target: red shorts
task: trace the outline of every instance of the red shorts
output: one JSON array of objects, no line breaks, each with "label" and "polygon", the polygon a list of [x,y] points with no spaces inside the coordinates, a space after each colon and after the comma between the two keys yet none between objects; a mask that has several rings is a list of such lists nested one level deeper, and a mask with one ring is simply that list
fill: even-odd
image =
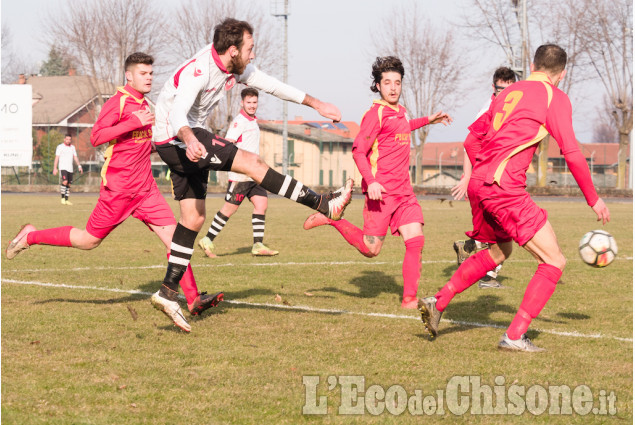
[{"label": "red shorts", "polygon": [[367,195],[363,212],[364,221],[363,234],[371,236],[385,236],[389,225],[390,226],[392,235],[399,235],[398,229],[403,225],[414,223],[424,223],[422,211],[420,206],[414,194],[402,196],[397,196],[382,194],[382,201],[370,200]]},{"label": "red shorts", "polygon": [[114,192],[102,186],[97,204],[91,214],[86,227],[86,231],[93,236],[98,238],[103,239],[131,215],[149,225],[163,226],[176,225],[174,214],[156,185],[154,183],[149,191],[136,193]]},{"label": "red shorts", "polygon": [[483,181],[471,179],[468,188],[468,197],[471,205],[473,218],[473,231],[465,232],[467,236],[478,241],[488,243],[507,242],[513,240],[523,247],[545,224],[547,220],[547,212],[536,205],[524,188],[502,188],[496,184],[487,184]]}]

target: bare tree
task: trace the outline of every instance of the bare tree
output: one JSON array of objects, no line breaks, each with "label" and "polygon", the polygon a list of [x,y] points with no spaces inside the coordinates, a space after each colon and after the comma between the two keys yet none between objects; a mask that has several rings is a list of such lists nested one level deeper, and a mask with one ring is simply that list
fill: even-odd
[{"label": "bare tree", "polygon": [[632,2],[628,0],[584,0],[583,5],[587,11],[593,9],[593,13],[584,13],[585,22],[582,38],[584,51],[601,82],[606,94],[613,122],[619,133],[617,188],[621,189],[626,187],[626,159],[629,148],[630,136],[633,126],[633,15]]},{"label": "bare tree", "polygon": [[[239,0],[189,0],[179,6],[173,14],[173,25],[169,26],[165,30],[170,41],[167,47],[173,67],[192,56],[201,49],[212,42],[213,35],[215,26],[228,17],[244,20],[250,23],[254,29],[255,45],[255,57],[254,64],[260,69],[269,73],[276,71],[276,65],[280,63],[280,43],[274,27],[275,22],[262,7],[262,2]],[[215,132],[224,133],[239,109],[240,91],[235,89],[227,92],[224,103],[213,111],[208,121],[208,126]]]},{"label": "bare tree", "polygon": [[23,56],[16,54],[15,50],[13,47],[13,36],[8,25],[5,22],[1,27],[0,40],[1,38],[1,56],[2,60],[1,75],[1,83],[13,83],[17,81],[19,74],[32,74],[37,72],[37,67],[36,65],[25,60]]},{"label": "bare tree", "polygon": [[[450,109],[457,104],[460,98],[460,79],[464,66],[461,59],[461,53],[451,30],[443,31],[434,25],[419,12],[417,5],[413,4],[410,8],[396,9],[392,19],[385,21],[385,27],[372,33],[373,43],[379,56],[393,55],[401,59],[405,69],[404,83],[402,89],[402,98],[404,105],[412,116],[428,116],[442,109]],[[416,133],[422,146],[425,143],[430,130],[430,126],[424,126]]]},{"label": "bare tree", "polygon": [[593,141],[596,143],[618,143],[619,139],[619,135],[613,122],[612,116],[609,112],[610,108],[606,105],[598,107],[598,114],[593,126]]},{"label": "bare tree", "polygon": [[[69,1],[65,7],[50,12],[50,17],[44,23],[44,31],[50,39],[56,40],[56,45],[78,65],[79,70],[90,77],[95,92],[101,95],[106,94],[105,82],[124,84],[123,66],[126,56],[136,51],[143,51],[149,54],[155,54],[162,46],[161,39],[164,35],[162,13],[152,7],[150,0],[104,0],[97,2],[86,0]],[[102,96],[97,96],[101,103]]]},{"label": "bare tree", "polygon": [[[479,39],[496,45],[505,51],[510,67],[523,70],[519,75],[528,75],[528,67],[531,62],[532,46],[552,42],[564,48],[568,55],[567,76],[558,87],[569,94],[581,83],[590,80],[583,38],[588,13],[590,4],[576,0],[562,0],[556,3],[545,0],[524,1],[518,0],[472,0],[472,7],[467,11],[464,19],[468,28],[472,29]],[[547,186],[547,173],[549,136],[542,141],[539,150],[537,186]],[[521,32],[522,23],[518,15],[522,12],[526,11],[527,29]]]}]

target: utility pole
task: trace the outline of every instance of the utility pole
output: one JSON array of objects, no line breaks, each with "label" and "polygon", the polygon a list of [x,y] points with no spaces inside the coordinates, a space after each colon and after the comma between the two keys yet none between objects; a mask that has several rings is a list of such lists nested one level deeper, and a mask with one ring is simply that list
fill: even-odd
[{"label": "utility pole", "polygon": [[524,80],[528,77],[529,61],[529,37],[528,30],[527,7],[527,0],[511,0],[513,7],[512,9],[516,16],[520,32],[520,45],[512,46],[512,56],[510,59],[512,69],[517,75],[520,80]]},{"label": "utility pole", "polygon": [[[283,83],[288,84],[288,17],[290,14],[288,4],[288,0],[271,0],[271,14],[276,17],[283,17],[284,21],[284,43],[283,66]],[[288,105],[287,101],[283,101],[283,112],[282,155],[282,174],[288,174]]]}]

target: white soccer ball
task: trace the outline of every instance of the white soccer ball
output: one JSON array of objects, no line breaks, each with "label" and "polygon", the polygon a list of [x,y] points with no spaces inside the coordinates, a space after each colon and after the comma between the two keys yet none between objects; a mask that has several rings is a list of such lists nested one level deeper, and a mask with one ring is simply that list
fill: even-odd
[{"label": "white soccer ball", "polygon": [[616,242],[612,235],[603,230],[593,230],[584,235],[579,244],[579,252],[582,259],[585,263],[594,267],[599,268],[608,266],[615,258],[617,256],[618,250]]}]

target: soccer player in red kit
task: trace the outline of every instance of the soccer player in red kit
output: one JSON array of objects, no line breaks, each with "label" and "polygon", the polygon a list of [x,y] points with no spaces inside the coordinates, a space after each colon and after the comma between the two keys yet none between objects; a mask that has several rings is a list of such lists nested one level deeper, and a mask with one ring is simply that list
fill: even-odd
[{"label": "soccer player in red kit", "polygon": [[347,241],[367,257],[375,257],[380,253],[389,225],[393,235],[402,235],[406,248],[402,270],[404,285],[402,308],[417,308],[417,292],[421,268],[421,254],[424,244],[422,212],[410,182],[409,165],[411,142],[411,132],[425,125],[438,123],[449,124],[452,120],[448,114],[439,112],[429,117],[410,119],[404,107],[399,104],[404,67],[397,57],[378,57],[372,67],[373,82],[370,91],[378,92],[381,96],[364,115],[359,132],[353,144],[353,158],[363,178],[362,189],[366,195],[363,231],[346,220],[333,221],[319,212],[308,217],[304,225],[306,230],[327,224],[336,228]]},{"label": "soccer player in red kit", "polygon": [[433,337],[437,335],[441,315],[454,296],[468,288],[511,255],[513,240],[532,254],[538,261],[538,268],[528,285],[518,311],[498,345],[499,349],[527,352],[545,351],[532,343],[525,334],[532,320],[537,317],[553,293],[566,263],[553,229],[547,218],[547,212],[536,205],[526,191],[526,173],[538,144],[548,133],[556,140],[566,161],[588,204],[604,224],[610,220],[610,213],[603,200],[598,197],[585,159],[576,141],[572,125],[572,108],[568,96],[556,87],[566,74],[567,53],[557,45],[547,44],[539,47],[536,51],[529,78],[508,86],[492,103],[489,110],[470,127],[472,136],[470,143],[480,143],[468,189],[473,218],[473,230],[467,235],[477,240],[491,243],[489,249],[478,252],[464,261],[448,282],[435,296],[421,299],[419,305],[425,327]]},{"label": "soccer player in red kit", "polygon": [[[138,52],[130,55],[125,62],[126,86],[118,88],[117,93],[105,103],[91,133],[91,142],[94,147],[109,142],[105,155],[105,162],[101,172],[102,180],[99,198],[84,231],[70,226],[39,230],[27,223],[9,245],[5,254],[10,259],[30,246],[38,244],[69,247],[85,250],[96,248],[108,234],[131,215],[145,223],[161,240],[169,250],[176,223],[173,212],[160,192],[152,175],[150,157],[152,149],[152,127],[155,115],[150,111],[145,95],[151,91],[153,75],[153,56]],[[190,266],[180,282],[191,314],[199,314],[206,309],[216,305],[223,297],[222,292],[212,296],[199,292]],[[179,327],[186,331],[191,330],[184,318]]]},{"label": "soccer player in red kit", "polygon": [[[480,148],[480,142],[477,146],[470,142],[473,136],[470,132],[467,140],[464,144],[465,149],[464,154],[463,175],[457,185],[452,188],[452,194],[455,200],[461,200],[466,198],[468,184],[472,173],[472,169],[476,154]],[[498,67],[493,74],[492,94],[486,105],[477,113],[477,119],[488,110],[492,100],[507,87],[516,81],[516,75],[513,70],[507,67]],[[461,240],[453,242],[453,247],[457,255],[457,262],[459,266],[465,259],[478,250],[486,249],[488,245],[472,239],[466,240]],[[494,270],[488,272],[478,283],[479,288],[502,288],[502,286],[496,279],[503,264],[499,264]]]}]

